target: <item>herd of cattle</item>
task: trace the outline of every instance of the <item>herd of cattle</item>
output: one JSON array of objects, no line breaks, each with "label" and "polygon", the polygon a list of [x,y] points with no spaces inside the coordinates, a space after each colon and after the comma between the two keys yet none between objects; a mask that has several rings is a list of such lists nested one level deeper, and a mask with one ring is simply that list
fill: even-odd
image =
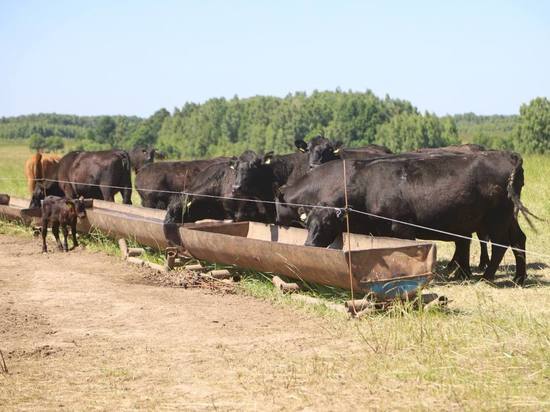
[{"label": "herd of cattle", "polygon": [[486,243],[482,243],[480,266],[484,271],[484,278],[492,280],[507,248],[494,245],[512,246],[516,261],[515,282],[522,285],[526,277],[525,246],[526,238],[517,221],[518,212],[533,216],[521,203],[520,196],[524,178],[521,156],[514,152],[490,150],[478,145],[462,145],[397,154],[382,146],[372,145],[356,149],[344,148],[341,143],[318,136],[307,142],[301,140],[295,141],[298,152],[284,155],[259,155],[252,151],[246,151],[238,157],[220,157],[206,160],[154,162],[155,148],[139,147],[128,152],[120,150],[88,152],[81,151],[71,152],[59,159],[38,154],[29,159],[26,169],[32,194],[31,207],[39,207],[47,194],[73,199],[80,196],[113,201],[116,193],[121,192],[124,203],[131,204],[131,169],[136,172],[135,185],[144,207],[166,209],[165,229],[180,223],[208,219],[251,220],[288,226],[306,227],[308,231],[307,246],[328,247],[345,230],[345,217],[349,216],[350,230],[356,233],[412,239],[417,238],[455,242],[456,251],[449,265],[459,267],[466,278],[471,274],[469,262],[470,236],[475,232],[480,239],[493,242],[492,255],[489,259]]}]

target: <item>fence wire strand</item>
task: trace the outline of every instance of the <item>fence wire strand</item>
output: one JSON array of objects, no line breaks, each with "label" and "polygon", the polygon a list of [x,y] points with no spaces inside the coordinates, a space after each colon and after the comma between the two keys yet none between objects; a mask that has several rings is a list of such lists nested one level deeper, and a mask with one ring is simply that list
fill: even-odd
[{"label": "fence wire strand", "polygon": [[[276,204],[294,207],[301,207],[315,209],[328,209],[343,213],[347,210],[345,207],[330,206],[282,202],[266,200],[241,198],[228,196],[222,196],[194,193],[183,191],[174,191],[131,187],[129,188],[144,192],[165,193],[174,195],[200,197],[224,200],[230,200],[243,202],[260,203],[276,205]],[[472,237],[417,224],[397,219],[362,211],[349,207],[348,211],[368,216],[374,218],[397,223],[457,238],[473,241],[477,240]],[[109,188],[121,190],[125,190],[129,187],[121,186],[107,185],[60,180],[50,179],[45,178],[43,179],[31,179],[35,181],[45,182],[54,182],[103,188]],[[513,247],[510,245],[501,244],[481,239],[476,239],[481,243],[513,250],[540,257],[550,259],[550,255],[546,254]],[[7,181],[27,181],[28,179],[24,178],[0,177],[0,180]]]}]

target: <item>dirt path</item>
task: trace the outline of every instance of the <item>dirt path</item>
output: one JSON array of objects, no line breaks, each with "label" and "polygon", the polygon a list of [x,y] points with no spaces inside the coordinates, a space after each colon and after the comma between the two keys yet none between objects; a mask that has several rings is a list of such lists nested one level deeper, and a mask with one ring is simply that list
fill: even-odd
[{"label": "dirt path", "polygon": [[11,373],[7,379],[0,376],[0,385],[5,389],[0,396],[0,404],[20,408],[122,408],[149,408],[184,407],[194,409],[263,409],[289,406],[302,407],[312,406],[312,401],[292,394],[292,364],[295,358],[315,356],[317,352],[335,346],[336,331],[322,324],[320,320],[284,307],[239,295],[218,295],[199,290],[189,290],[149,286],[135,281],[140,278],[135,269],[115,258],[104,254],[78,250],[66,254],[58,252],[41,255],[37,241],[11,236],[0,236],[0,345]]}]

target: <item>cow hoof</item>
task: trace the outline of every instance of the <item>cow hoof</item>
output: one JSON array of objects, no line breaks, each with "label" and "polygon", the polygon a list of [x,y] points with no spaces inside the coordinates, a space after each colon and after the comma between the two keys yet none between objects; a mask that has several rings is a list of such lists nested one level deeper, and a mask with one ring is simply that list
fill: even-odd
[{"label": "cow hoof", "polygon": [[516,276],[513,278],[513,282],[518,286],[523,287],[525,282],[525,276]]},{"label": "cow hoof", "polygon": [[471,279],[471,273],[465,271],[458,267],[455,272],[453,278],[458,281],[467,281]]},{"label": "cow hoof", "polygon": [[451,261],[446,265],[444,270],[448,272],[450,272],[454,271],[457,267],[455,263]]}]

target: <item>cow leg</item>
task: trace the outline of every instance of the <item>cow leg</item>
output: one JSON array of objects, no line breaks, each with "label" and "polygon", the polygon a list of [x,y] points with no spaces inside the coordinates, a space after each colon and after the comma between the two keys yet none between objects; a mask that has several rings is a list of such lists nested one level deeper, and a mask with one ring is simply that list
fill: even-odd
[{"label": "cow leg", "polygon": [[132,203],[131,199],[132,193],[132,188],[130,187],[126,187],[126,188],[122,190],[123,202],[124,204],[131,205]]},{"label": "cow leg", "polygon": [[71,231],[73,243],[73,249],[77,247],[78,247],[77,234],[76,236],[77,228],[77,223],[75,220],[75,222],[71,224]]},{"label": "cow leg", "polygon": [[114,193],[111,188],[101,186],[100,189],[102,194],[103,200],[111,202],[114,202]]},{"label": "cow leg", "polygon": [[486,233],[482,232],[483,231],[478,231],[477,233],[478,239],[483,240],[483,241],[484,242],[480,241],[480,256],[479,267],[478,265],[479,270],[484,270],[488,265],[490,260],[488,252],[488,246],[486,242],[490,240]]},{"label": "cow leg", "polygon": [[498,246],[494,244],[496,243],[505,245],[509,243],[509,232],[507,233],[499,233],[490,235],[491,241],[493,242],[492,247],[492,255],[489,264],[484,273],[482,277],[487,280],[492,281],[494,280],[496,272],[499,266],[506,251],[507,247]]},{"label": "cow leg", "polygon": [[524,233],[521,229],[516,219],[514,219],[510,232],[510,240],[511,246],[517,249],[522,249],[520,250],[513,250],[516,262],[516,272],[515,276],[513,280],[517,285],[523,286],[526,278],[526,255],[524,251],[526,244],[526,237]]},{"label": "cow leg", "polygon": [[41,230],[42,242],[42,251],[43,253],[47,253],[47,246],[46,241],[48,226],[48,221],[45,219],[43,219],[42,222]]},{"label": "cow leg", "polygon": [[63,250],[66,252],[68,252],[68,228],[66,224],[62,224],[61,227],[63,235],[64,240],[63,243]]},{"label": "cow leg", "polygon": [[59,185],[61,188],[61,189],[67,198],[72,199],[74,199],[76,194],[71,184],[69,183],[59,183]]},{"label": "cow leg", "polygon": [[470,252],[470,239],[457,239],[455,242],[456,247],[454,259],[456,255],[456,261],[455,261],[459,271],[460,277],[464,279],[469,279],[472,275],[469,262]]},{"label": "cow leg", "polygon": [[458,261],[458,255],[457,250],[458,252],[458,248],[455,244],[455,251],[451,259],[448,263],[445,269],[450,272],[451,271],[455,269],[455,268],[459,266]]},{"label": "cow leg", "polygon": [[52,232],[54,236],[59,250],[63,250],[63,247],[60,240],[59,235],[59,222],[56,222],[52,223]]}]

